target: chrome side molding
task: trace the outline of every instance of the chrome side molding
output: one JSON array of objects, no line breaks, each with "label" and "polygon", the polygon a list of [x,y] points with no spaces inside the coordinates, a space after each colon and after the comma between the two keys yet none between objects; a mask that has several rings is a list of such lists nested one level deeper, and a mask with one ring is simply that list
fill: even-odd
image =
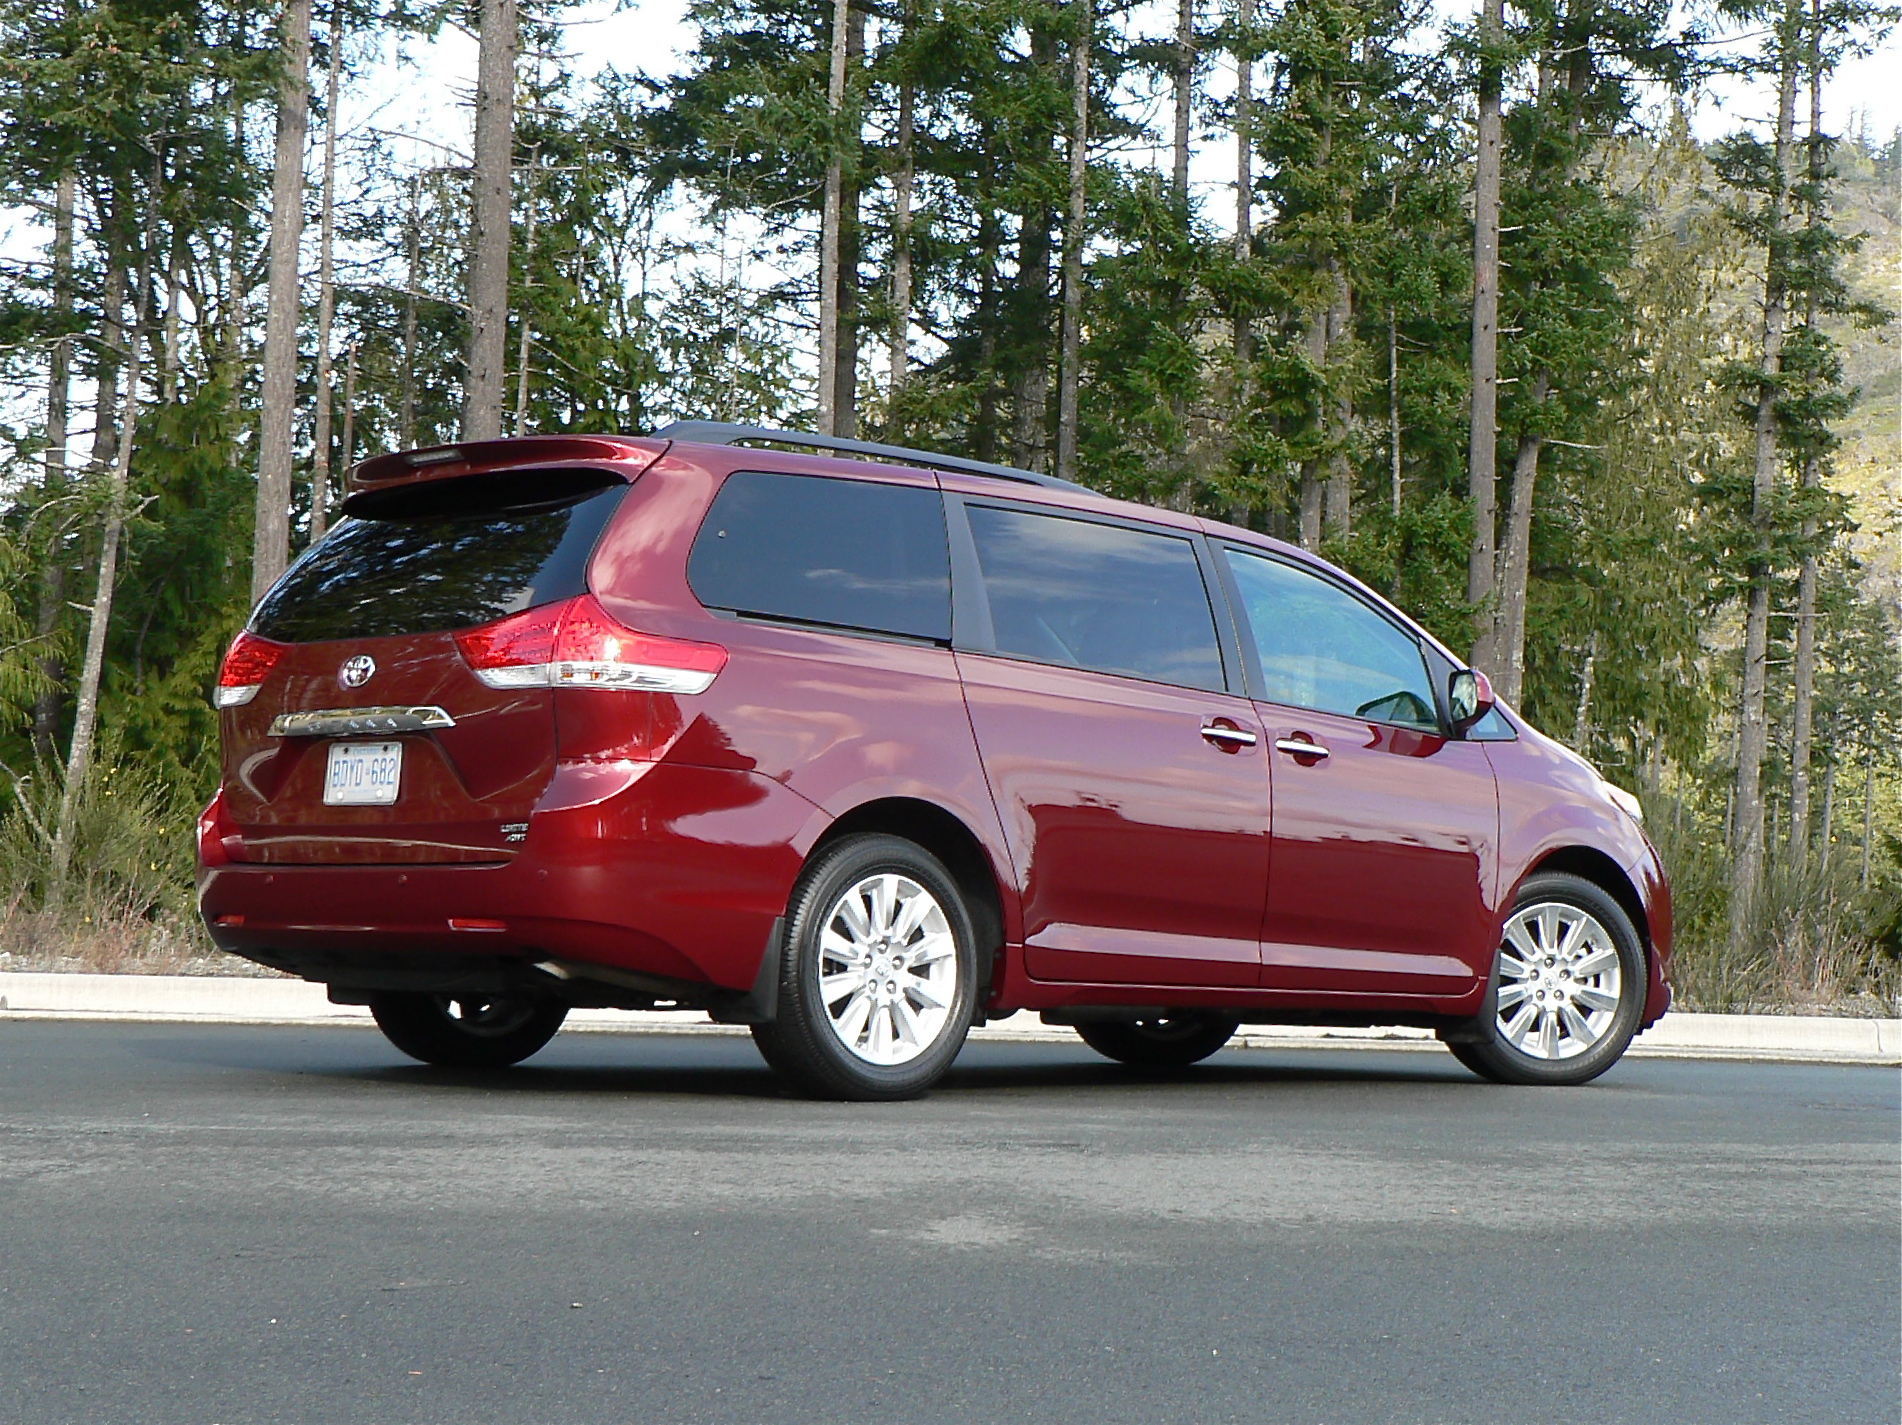
[{"label": "chrome side molding", "polygon": [[436,706],[388,707],[317,710],[279,715],[270,724],[269,735],[280,737],[332,736],[360,734],[417,732],[452,727],[455,720],[443,709]]}]

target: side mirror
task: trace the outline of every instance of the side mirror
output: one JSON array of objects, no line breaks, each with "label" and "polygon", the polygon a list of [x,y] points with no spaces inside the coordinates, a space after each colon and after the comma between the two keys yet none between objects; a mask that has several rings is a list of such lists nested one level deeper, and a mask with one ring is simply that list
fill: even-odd
[{"label": "side mirror", "polygon": [[1469,668],[1454,672],[1449,679],[1449,703],[1455,730],[1462,732],[1476,723],[1493,708],[1496,698],[1487,676],[1478,670]]}]

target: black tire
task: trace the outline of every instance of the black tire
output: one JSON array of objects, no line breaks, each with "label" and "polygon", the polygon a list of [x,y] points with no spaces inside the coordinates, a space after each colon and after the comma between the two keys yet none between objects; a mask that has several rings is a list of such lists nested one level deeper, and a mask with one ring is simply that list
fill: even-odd
[{"label": "black tire", "polygon": [[[1604,1016],[1595,1036],[1583,1050],[1564,1051],[1564,1044],[1583,1042],[1566,1027],[1560,1013],[1532,1007],[1529,995],[1543,991],[1528,989],[1528,998],[1518,1004],[1503,1002],[1483,1030],[1488,1036],[1481,1042],[1449,1042],[1447,1046],[1462,1065],[1496,1084],[1566,1086],[1586,1083],[1604,1073],[1623,1055],[1638,1027],[1648,987],[1646,955],[1630,917],[1612,896],[1597,884],[1567,873],[1545,872],[1529,877],[1520,888],[1507,919],[1508,929],[1521,914],[1542,905],[1566,908],[1594,919],[1608,937],[1618,973],[1615,1007],[1586,1010]],[[1516,1046],[1507,1035],[1505,1021],[1529,1008],[1541,1026],[1549,1017],[1557,1028],[1557,1044],[1567,1057],[1544,1057]],[[1538,958],[1562,979],[1552,982],[1553,1001],[1568,995],[1576,1019],[1585,994],[1608,999],[1600,973],[1591,982],[1571,980],[1562,955]],[[1501,969],[1495,972],[1502,988],[1516,982],[1505,966],[1507,957],[1521,958],[1508,937],[1500,952]]]},{"label": "black tire", "polygon": [[[963,1045],[976,1005],[976,943],[972,921],[955,881],[937,858],[916,844],[888,834],[866,834],[843,838],[820,853],[801,876],[788,908],[774,1023],[753,1026],[754,1039],[769,1065],[814,1096],[861,1101],[897,1100],[920,1095],[941,1078]],[[836,932],[849,902],[861,916],[877,909],[854,893],[883,876],[896,876],[906,906],[915,898],[901,888],[907,883],[926,894],[942,918],[943,930],[913,929],[902,946],[867,936],[865,945],[887,944],[887,950],[867,949],[863,965],[822,949],[821,939],[830,925]],[[866,1056],[881,1053],[876,1037],[855,1048],[846,1042],[859,1001],[867,1005],[863,1026],[868,1036],[883,1026],[885,1052],[912,1054],[901,1062],[876,1062]],[[908,957],[928,954],[934,979],[911,968],[872,971],[873,957],[896,951]],[[937,1024],[934,1033],[916,1051],[894,1045],[900,1022]],[[834,986],[846,975],[863,974],[861,988],[838,990],[829,1007],[821,990],[822,963],[834,964]],[[945,1018],[936,1021],[939,1006],[921,1003],[919,995],[944,996]],[[870,992],[885,991],[882,1000],[867,997]],[[832,1006],[841,1007],[836,1029]]]},{"label": "black tire", "polygon": [[1239,1021],[1203,1011],[1188,1011],[1136,1021],[1086,1023],[1076,1026],[1077,1033],[1089,1047],[1111,1059],[1132,1066],[1148,1068],[1172,1068],[1189,1066],[1207,1058],[1225,1046],[1237,1029]]},{"label": "black tire", "polygon": [[501,1068],[520,1062],[543,1048],[559,1030],[567,1015],[567,1006],[550,999],[528,996],[458,996],[410,992],[382,992],[369,996],[369,1008],[379,1028],[396,1048],[413,1058],[437,1066],[468,1069]]}]

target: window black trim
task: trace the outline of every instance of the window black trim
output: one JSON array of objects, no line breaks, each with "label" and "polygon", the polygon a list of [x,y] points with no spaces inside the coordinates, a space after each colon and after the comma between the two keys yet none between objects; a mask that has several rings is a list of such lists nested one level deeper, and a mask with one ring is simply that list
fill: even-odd
[{"label": "window black trim", "polygon": [[951,640],[844,624],[836,624],[781,615],[756,612],[702,604],[703,608],[716,617],[736,622],[789,629],[797,631],[831,634],[931,648],[950,648]]},{"label": "window black trim", "polygon": [[[1363,593],[1322,566],[1282,556],[1278,552],[1230,540],[1212,541],[1218,554],[1237,553],[1267,560],[1303,572],[1333,587],[1386,622],[1415,646],[1429,690],[1433,692],[1438,736],[1453,738],[1444,703],[1444,691],[1435,686],[1429,646],[1416,631],[1379,604],[1369,601]],[[1425,731],[1417,725],[1366,717],[1357,713],[1346,713],[1279,702],[1267,696],[1258,650],[1247,620],[1244,604],[1227,557],[1215,559],[1224,592],[1231,601],[1238,630],[1247,630],[1240,640],[1251,700],[1258,703],[1333,716],[1349,717],[1375,725],[1415,732]]]},{"label": "window black trim", "polygon": [[[1227,594],[1212,578],[1214,561],[1205,538],[1198,532],[1112,515],[1026,501],[945,492],[944,501],[951,549],[954,649],[1003,659],[1198,692],[1245,697],[1239,640]],[[970,507],[996,509],[1085,522],[1180,540],[1189,545],[1198,563],[1222,669],[1223,688],[1213,689],[1140,677],[1136,674],[1087,668],[999,650],[967,512]]]}]

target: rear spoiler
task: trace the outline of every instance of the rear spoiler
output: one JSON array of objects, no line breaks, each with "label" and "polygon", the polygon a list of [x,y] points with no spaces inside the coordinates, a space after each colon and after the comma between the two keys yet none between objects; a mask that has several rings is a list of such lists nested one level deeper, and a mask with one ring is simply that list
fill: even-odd
[{"label": "rear spoiler", "polygon": [[348,473],[347,496],[392,487],[399,482],[441,479],[491,471],[560,465],[608,463],[636,467],[627,474],[631,480],[666,451],[670,441],[647,438],[608,436],[544,435],[431,447],[376,456],[356,464]]}]

